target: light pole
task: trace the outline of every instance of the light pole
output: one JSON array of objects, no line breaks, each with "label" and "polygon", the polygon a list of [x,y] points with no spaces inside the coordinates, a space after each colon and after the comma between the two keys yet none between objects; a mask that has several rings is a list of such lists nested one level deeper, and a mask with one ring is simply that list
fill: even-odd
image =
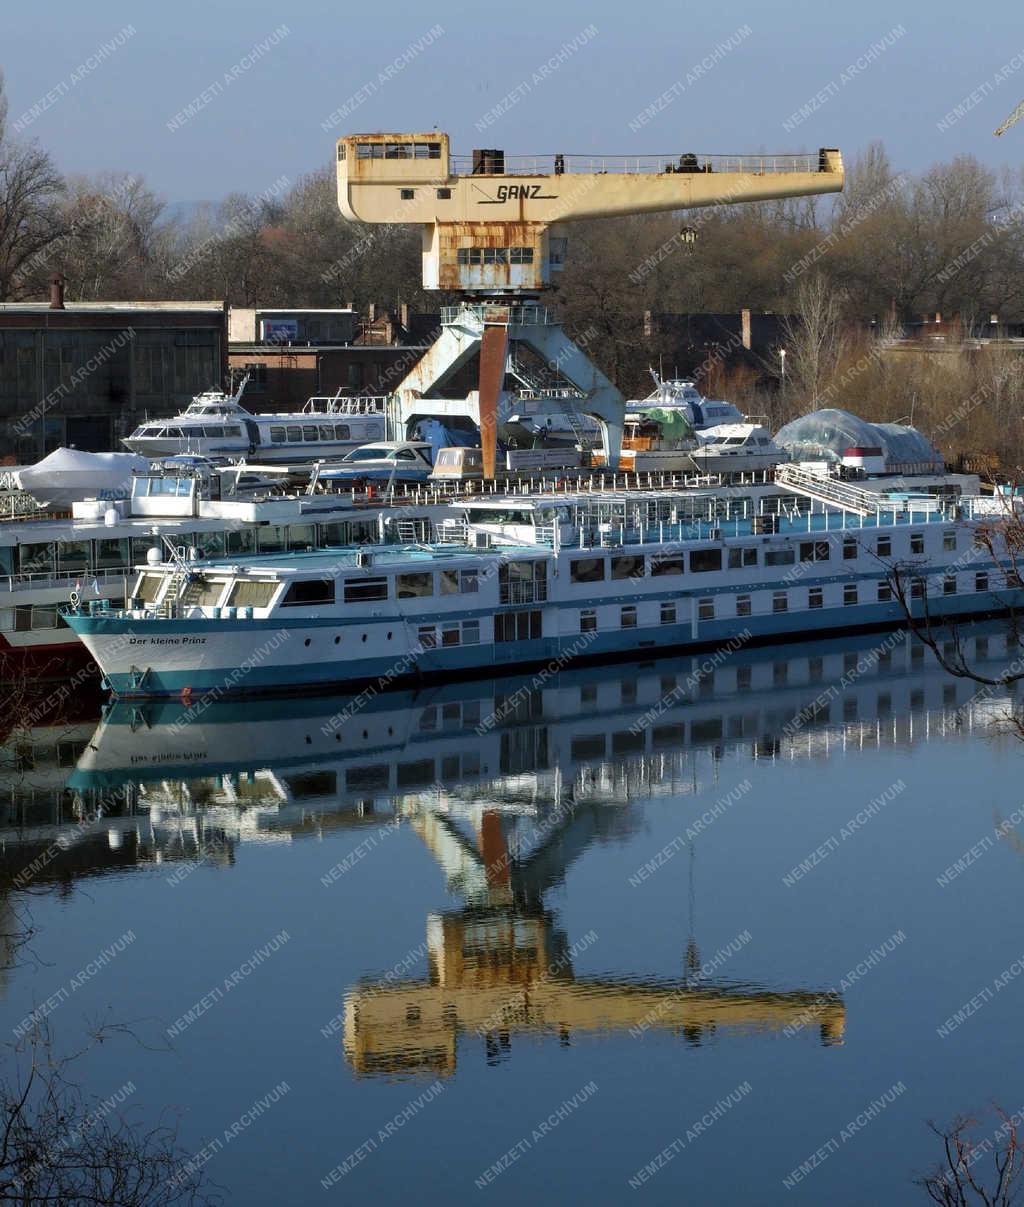
[{"label": "light pole", "polygon": [[786,349],[780,347],[779,351],[780,365],[781,387],[783,391],[785,390],[786,376]]}]

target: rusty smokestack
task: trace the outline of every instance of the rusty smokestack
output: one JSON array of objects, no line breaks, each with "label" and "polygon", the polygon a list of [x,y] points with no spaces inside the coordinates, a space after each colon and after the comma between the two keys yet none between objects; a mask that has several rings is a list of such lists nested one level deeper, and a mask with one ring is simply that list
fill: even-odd
[{"label": "rusty smokestack", "polygon": [[57,272],[49,280],[49,287],[50,293],[49,308],[53,310],[65,310],[64,296],[65,286],[65,278],[62,273]]}]

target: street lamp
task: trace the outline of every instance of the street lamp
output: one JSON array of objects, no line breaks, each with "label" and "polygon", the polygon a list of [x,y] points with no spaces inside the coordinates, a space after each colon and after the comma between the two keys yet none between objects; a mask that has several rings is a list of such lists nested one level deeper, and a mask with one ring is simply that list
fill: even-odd
[{"label": "street lamp", "polygon": [[780,347],[779,351],[780,365],[781,384],[783,388],[785,387],[786,373],[786,349]]}]

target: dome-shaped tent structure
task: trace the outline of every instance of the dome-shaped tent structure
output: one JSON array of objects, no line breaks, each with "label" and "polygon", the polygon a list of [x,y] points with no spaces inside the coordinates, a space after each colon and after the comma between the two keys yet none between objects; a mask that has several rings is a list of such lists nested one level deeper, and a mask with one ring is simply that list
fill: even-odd
[{"label": "dome-shaped tent structure", "polygon": [[843,409],[827,408],[804,415],[781,428],[775,438],[776,442],[788,451],[794,461],[821,460],[840,462],[854,451],[879,450],[884,460],[887,473],[919,473],[942,472],[944,466],[941,454],[921,432],[910,426],[889,423],[879,424],[870,423]]}]

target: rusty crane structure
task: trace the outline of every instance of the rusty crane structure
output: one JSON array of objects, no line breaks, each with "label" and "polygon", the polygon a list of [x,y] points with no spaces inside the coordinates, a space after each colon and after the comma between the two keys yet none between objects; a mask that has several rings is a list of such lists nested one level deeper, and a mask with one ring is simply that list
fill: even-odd
[{"label": "rusty crane structure", "polygon": [[368,224],[416,224],[422,231],[423,286],[461,294],[460,304],[443,309],[441,336],[396,389],[396,417],[402,426],[423,417],[465,417],[480,427],[485,476],[494,477],[497,426],[516,406],[533,414],[588,414],[600,424],[607,465],[617,467],[621,444],[624,403],[618,390],[567,336],[539,296],[564,263],[568,226],[572,221],[838,192],[844,181],[841,153],[833,148],[802,155],[563,156],[512,157],[496,149],[475,150],[470,158],[452,155],[447,133],[352,134],[337,141],[338,201],[344,217]]}]

